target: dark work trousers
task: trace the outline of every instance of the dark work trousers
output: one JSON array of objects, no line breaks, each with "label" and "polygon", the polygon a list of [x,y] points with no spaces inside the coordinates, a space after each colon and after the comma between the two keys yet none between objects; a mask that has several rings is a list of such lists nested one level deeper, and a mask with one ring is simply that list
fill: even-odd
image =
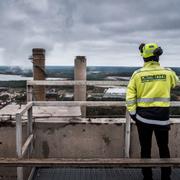
[{"label": "dark work trousers", "polygon": [[[136,123],[138,131],[140,144],[141,148],[141,158],[151,158],[151,153],[152,137],[153,131],[155,134],[155,135],[159,150],[160,158],[170,158],[170,154],[168,145],[169,137],[169,130],[165,130],[156,128],[150,127],[141,123]],[[170,180],[171,170],[171,168],[169,167],[162,167],[161,170],[161,180]],[[148,167],[149,168],[142,168],[142,172],[144,177],[144,179],[151,180],[152,178],[152,169]]]}]

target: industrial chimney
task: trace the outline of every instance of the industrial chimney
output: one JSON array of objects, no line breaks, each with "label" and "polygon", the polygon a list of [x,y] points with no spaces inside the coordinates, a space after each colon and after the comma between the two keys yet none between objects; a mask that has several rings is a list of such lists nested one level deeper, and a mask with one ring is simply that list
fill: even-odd
[{"label": "industrial chimney", "polygon": [[[34,48],[33,50],[32,48],[33,57],[32,55],[33,69],[33,80],[45,80],[45,49],[39,48]],[[46,96],[45,91],[45,86],[34,86],[33,89],[33,99],[36,101],[45,101],[46,98],[44,97]]]}]

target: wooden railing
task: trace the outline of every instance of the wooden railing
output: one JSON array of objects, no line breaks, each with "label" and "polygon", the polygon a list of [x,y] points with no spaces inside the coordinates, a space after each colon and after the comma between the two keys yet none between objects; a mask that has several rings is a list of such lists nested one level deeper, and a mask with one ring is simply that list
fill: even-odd
[{"label": "wooden railing", "polygon": [[[33,149],[33,145],[32,144],[34,136],[33,131],[32,112],[32,108],[33,104],[32,102],[28,102],[25,106],[16,113],[16,151],[18,159],[20,159],[24,157],[28,150],[28,158],[32,152]],[[23,146],[22,141],[22,117],[26,112],[28,113],[27,120],[27,138]],[[23,167],[17,167],[17,180],[23,180]],[[33,168],[31,172],[33,173],[34,169]]]},{"label": "wooden railing", "polygon": [[80,159],[66,159],[62,158],[34,159],[22,159],[10,158],[12,159],[5,158],[7,159],[0,158],[0,166],[9,167],[15,167],[19,166],[28,167],[75,167],[126,167],[130,168],[145,167],[180,167],[180,158],[159,158],[153,159],[155,158],[150,159],[146,159],[128,158],[104,158],[84,159],[86,158]]},{"label": "wooden railing", "polygon": [[[32,152],[32,143],[34,135],[33,132],[32,120],[33,114],[32,110],[33,106],[116,106],[120,107],[121,106],[125,106],[125,101],[33,101],[33,86],[39,85],[44,86],[52,86],[83,85],[87,85],[92,86],[96,85],[117,86],[126,86],[128,82],[118,81],[27,81],[27,101],[28,101],[27,105],[20,110],[16,114],[16,149],[18,160],[16,165],[24,165],[22,166],[31,165],[38,165],[38,161],[43,167],[43,164],[56,166],[57,165],[61,165],[64,163],[68,162],[64,160],[55,160],[55,162],[46,160],[45,161],[41,160],[37,161],[25,160],[26,161],[21,160],[27,152],[30,153]],[[125,135],[124,154],[124,158],[129,158],[130,146],[131,119],[128,113],[126,111]],[[146,160],[142,163],[141,159],[136,161],[136,165],[138,164],[144,166],[151,166],[157,164],[158,166],[158,161],[162,165],[166,166],[172,165],[172,166],[176,165],[180,166],[180,160],[169,159],[167,164],[166,160],[155,159],[157,160]],[[115,164],[127,166],[130,166],[131,161],[133,165],[134,160],[128,160],[124,159],[116,160],[111,159],[106,162],[102,159],[100,161],[95,160],[92,164],[96,164],[96,161],[100,164],[113,164],[113,162],[117,162]],[[28,137],[23,146],[22,143],[22,116],[26,111],[28,114],[28,118],[27,131]],[[23,180],[23,171],[22,167],[17,168],[18,176],[18,180]],[[180,102],[171,102],[171,106],[180,107]],[[83,160],[76,161],[74,160],[73,164],[83,164]],[[9,161],[9,164],[14,165],[12,161]],[[85,164],[91,163],[89,159],[86,163]],[[0,161],[0,164],[6,164],[2,161]]]}]

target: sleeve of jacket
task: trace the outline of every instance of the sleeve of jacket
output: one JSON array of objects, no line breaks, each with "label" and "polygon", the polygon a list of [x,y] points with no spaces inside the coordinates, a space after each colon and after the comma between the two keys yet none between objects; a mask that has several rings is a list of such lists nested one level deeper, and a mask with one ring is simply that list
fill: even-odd
[{"label": "sleeve of jacket", "polygon": [[135,80],[136,76],[135,73],[134,73],[131,78],[127,87],[126,98],[126,105],[128,112],[129,110],[130,115],[135,115],[136,113],[136,106],[137,108],[136,101],[136,87]]},{"label": "sleeve of jacket", "polygon": [[178,77],[174,71],[172,71],[171,81],[172,79],[171,83],[171,87],[174,88],[177,84],[179,82],[179,78]]}]

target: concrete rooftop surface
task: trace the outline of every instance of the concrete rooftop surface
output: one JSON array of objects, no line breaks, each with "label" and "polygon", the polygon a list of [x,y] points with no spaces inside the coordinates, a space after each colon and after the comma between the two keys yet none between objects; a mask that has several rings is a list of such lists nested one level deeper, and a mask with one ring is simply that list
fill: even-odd
[{"label": "concrete rooftop surface", "polygon": [[[79,106],[68,107],[60,106],[62,107],[48,106],[44,107],[34,106],[33,109],[33,117],[36,118],[43,118],[60,117],[76,117],[81,116],[81,110]],[[0,110],[0,121],[3,120],[10,120],[11,117],[12,121],[15,117],[15,115],[20,108],[20,107],[20,106],[15,104],[11,104],[6,106]],[[26,112],[24,116],[23,114],[23,119],[27,119],[27,114]],[[21,107],[22,109],[25,106],[23,105]]]},{"label": "concrete rooftop surface", "polygon": [[[75,122],[89,123],[89,118],[85,118],[81,118],[81,110],[80,106],[62,106],[58,107],[54,106],[48,106],[42,107],[44,106],[33,106],[33,117],[35,120],[35,122],[63,122],[68,122],[71,120],[73,120]],[[10,104],[1,109],[0,110],[0,122],[3,121],[15,121],[15,116],[18,110],[20,109],[20,105],[14,104]],[[108,124],[115,123],[125,123],[127,119],[123,118],[90,118],[91,119],[91,123],[110,123]],[[170,119],[171,123],[180,123],[180,122],[179,118],[172,118]],[[22,116],[22,120],[27,120],[27,112]],[[23,105],[21,107],[22,108],[25,106]],[[68,121],[68,118],[72,118],[70,119]]]}]

